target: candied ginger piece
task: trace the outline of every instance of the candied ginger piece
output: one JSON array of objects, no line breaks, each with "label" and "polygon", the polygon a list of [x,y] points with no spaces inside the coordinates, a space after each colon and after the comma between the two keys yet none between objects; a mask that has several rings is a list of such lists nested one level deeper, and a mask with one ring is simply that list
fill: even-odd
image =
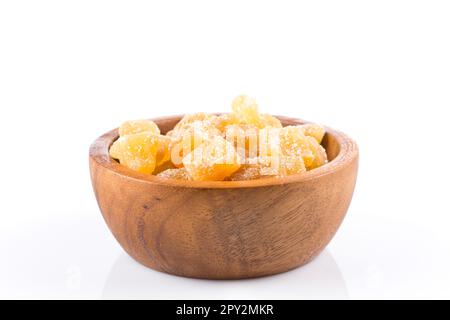
[{"label": "candied ginger piece", "polygon": [[325,127],[315,124],[307,124],[283,127],[281,121],[274,116],[259,113],[258,106],[255,100],[245,95],[240,95],[233,100],[231,113],[218,115],[205,113],[186,114],[166,135],[161,135],[158,126],[151,120],[138,120],[124,122],[119,129],[120,138],[110,147],[110,155],[122,164],[140,172],[149,173],[163,177],[186,180],[231,180],[235,181],[257,179],[274,176],[280,177],[305,172],[327,163],[327,155],[325,149],[320,145],[325,134]]},{"label": "candied ginger piece", "polygon": [[296,155],[292,156],[280,154],[276,155],[261,157],[257,157],[257,162],[251,161],[241,166],[242,167],[231,176],[231,180],[246,180],[266,178],[275,176],[282,177],[305,172],[306,170],[302,157]]},{"label": "candied ginger piece", "polygon": [[323,138],[325,134],[325,129],[323,126],[316,124],[310,123],[308,124],[300,125],[300,129],[301,128],[304,135],[314,137],[319,144],[321,143]]},{"label": "candied ginger piece", "polygon": [[256,161],[250,161],[254,163],[244,164],[235,172],[230,176],[230,181],[241,181],[261,179],[277,176],[279,172],[279,168],[271,168],[268,163],[258,163],[256,159]]},{"label": "candied ginger piece", "polygon": [[327,161],[327,156],[325,150],[316,139],[316,137],[304,135],[302,126],[288,126],[281,129],[280,138],[280,145],[283,154],[289,156],[301,156],[303,160],[305,167],[309,170],[325,164]]},{"label": "candied ginger piece", "polygon": [[187,180],[192,180],[185,168],[176,168],[174,169],[167,169],[157,174],[158,177],[166,178],[168,179]]},{"label": "candied ginger piece", "polygon": [[119,128],[119,133],[120,137],[122,137],[128,135],[140,133],[144,132],[148,132],[154,134],[160,134],[160,131],[158,126],[153,121],[149,120],[133,120],[131,121],[127,121],[122,124]]},{"label": "candied ginger piece", "polygon": [[306,168],[302,157],[298,155],[286,155],[281,153],[279,154],[273,154],[272,156],[258,157],[258,164],[260,168],[259,170],[261,175],[266,177],[275,176],[282,177],[294,174],[302,173],[306,171]]},{"label": "candied ginger piece", "polygon": [[250,180],[259,179],[264,176],[262,176],[260,171],[260,167],[257,165],[242,165],[239,170],[238,170],[231,175],[230,178],[231,181],[239,181]]},{"label": "candied ginger piece", "polygon": [[217,128],[222,134],[224,134],[227,126],[233,125],[237,125],[239,124],[239,120],[237,116],[233,113],[225,113],[227,114],[222,114],[211,118],[212,123],[216,129]]},{"label": "candied ginger piece", "polygon": [[290,155],[284,155],[280,157],[280,164],[279,175],[282,176],[286,176],[305,172],[308,169],[306,169],[304,161],[302,157],[297,155],[292,156]]},{"label": "candied ginger piece", "polygon": [[113,144],[110,149],[110,156],[113,158],[118,159],[120,163],[130,168],[139,172],[151,174],[157,165],[169,160],[168,142],[168,138],[166,137],[146,132],[136,134],[128,135],[121,137],[116,141]]},{"label": "candied ginger piece", "polygon": [[186,155],[193,151],[197,147],[204,143],[203,142],[221,134],[218,129],[210,124],[209,120],[202,120],[204,121],[195,120],[184,127],[178,128],[177,131],[172,131],[170,135],[173,139],[169,147],[172,162],[178,167],[182,165],[182,158]]},{"label": "candied ginger piece", "polygon": [[281,122],[276,118],[268,114],[260,114],[258,110],[258,106],[255,100],[244,95],[239,95],[241,96],[236,97],[232,103],[232,112],[231,114],[239,123],[252,125],[258,128],[273,127],[277,128],[281,128],[282,126]]},{"label": "candied ginger piece", "polygon": [[213,122],[216,116],[211,115],[204,113],[197,113],[193,114],[187,114],[177,123],[173,129],[166,133],[166,135],[174,139],[176,143],[180,142],[184,139],[188,141],[194,141],[194,137],[200,139],[200,142],[208,137],[215,135],[221,135],[220,131],[215,127]]},{"label": "candied ginger piece", "polygon": [[183,158],[182,162],[190,177],[194,180],[204,181],[209,180],[219,181],[223,180],[239,169],[240,165],[240,159],[233,145],[220,136],[214,136],[213,138],[206,141]]},{"label": "candied ginger piece", "polygon": [[280,129],[280,143],[281,151],[284,155],[291,156],[298,156],[303,158],[304,163],[307,169],[311,165],[314,160],[314,155],[310,148],[310,144],[308,141],[307,136],[304,135],[302,130],[300,126],[288,126]]},{"label": "candied ginger piece", "polygon": [[327,157],[326,151],[317,141],[314,137],[307,136],[307,140],[309,145],[309,149],[312,153],[314,158],[312,162],[307,164],[309,165],[305,167],[309,170],[319,167],[327,163],[328,162]]},{"label": "candied ginger piece", "polygon": [[259,128],[263,128],[264,124],[262,123],[258,109],[258,105],[257,105],[255,100],[244,95],[236,97],[232,103],[232,112],[241,124],[246,124],[253,125]]},{"label": "candied ginger piece", "polygon": [[[210,137],[215,135],[219,135],[222,133],[215,127],[214,122],[215,116],[208,116],[202,120],[190,118],[187,118],[187,114],[182,120],[185,119],[181,126],[179,122],[173,129],[169,131],[166,135],[171,137],[176,140],[181,140],[184,136],[189,135],[193,135],[195,134],[199,136],[202,135],[206,137]],[[200,114],[196,114],[198,117],[200,117]],[[205,114],[201,114],[202,115],[207,115]]]},{"label": "candied ginger piece", "polygon": [[245,157],[252,158],[257,156],[258,152],[258,129],[252,125],[242,125],[244,124],[237,125],[235,124],[226,126],[225,133],[226,140],[230,142],[236,149],[241,157]]},{"label": "candied ginger piece", "polygon": [[282,129],[272,128],[265,128],[260,130],[259,143],[259,162],[263,165],[261,172],[266,175],[270,175],[285,176],[304,172],[306,171],[305,160],[312,162],[314,160],[312,153],[307,148],[308,144],[304,135],[297,129],[296,129],[286,127]]},{"label": "candied ginger piece", "polygon": [[266,127],[258,130],[258,155],[261,159],[266,157],[271,156],[275,157],[281,155],[281,145],[280,143],[281,129],[270,127]]},{"label": "candied ginger piece", "polygon": [[282,128],[282,126],[281,121],[277,118],[268,114],[261,114],[260,116],[262,125],[265,127],[271,127],[278,128]]},{"label": "candied ginger piece", "polygon": [[200,113],[188,114],[184,115],[182,119],[174,126],[173,131],[177,131],[181,129],[183,129],[187,127],[191,124],[195,122],[211,121],[213,116],[209,114],[201,112]]}]

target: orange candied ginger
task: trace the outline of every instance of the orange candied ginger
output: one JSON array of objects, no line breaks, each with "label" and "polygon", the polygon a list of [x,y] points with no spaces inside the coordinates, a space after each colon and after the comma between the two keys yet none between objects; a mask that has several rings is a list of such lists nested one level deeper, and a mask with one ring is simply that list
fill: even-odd
[{"label": "orange candied ginger", "polygon": [[143,132],[147,132],[155,134],[160,134],[160,131],[158,126],[153,121],[149,120],[134,120],[130,121],[127,121],[122,124],[119,129],[119,134],[121,137],[126,135],[135,134]]},{"label": "orange candied ginger", "polygon": [[304,135],[313,137],[320,144],[322,141],[325,134],[325,128],[322,126],[317,124],[307,123],[309,124],[300,125],[299,127]]},{"label": "orange candied ginger", "polygon": [[110,148],[110,154],[112,158],[118,159],[120,163],[138,172],[151,174],[155,169],[155,167],[169,160],[168,142],[169,142],[167,137],[146,132],[128,135],[119,138]]},{"label": "orange candied ginger", "polygon": [[170,159],[169,148],[170,138],[159,134],[160,132],[158,126],[153,122],[149,120],[138,120],[124,122],[119,129],[119,139],[114,142],[110,149],[110,154],[112,158],[118,159],[120,163],[136,171],[149,174],[153,173],[156,167],[166,162]]},{"label": "orange candied ginger", "polygon": [[253,180],[271,177],[276,176],[276,172],[262,162],[260,163],[257,162],[252,164],[244,164],[234,173],[230,176],[229,180],[234,181]]},{"label": "orange candied ginger", "polygon": [[186,155],[193,151],[198,146],[202,144],[206,140],[213,138],[214,136],[221,135],[221,133],[213,124],[214,116],[201,113],[185,115],[176,126],[172,130],[167,133],[167,136],[171,137],[172,141],[169,146],[173,164],[178,167],[182,166],[181,160]]},{"label": "orange candied ginger", "polygon": [[219,181],[223,180],[239,169],[241,161],[233,145],[220,136],[216,136],[206,141],[183,158],[182,162],[192,180],[203,180]]},{"label": "orange candied ginger", "polygon": [[171,169],[167,169],[157,174],[158,177],[166,178],[170,179],[185,180],[191,180],[191,178],[187,172],[188,171],[184,168],[175,168]]},{"label": "orange candied ginger", "polygon": [[266,114],[260,114],[258,110],[258,106],[255,100],[244,95],[241,95],[234,99],[232,106],[232,112],[233,116],[237,119],[237,124],[243,124],[252,125],[260,129],[262,128],[269,127],[281,128],[282,126],[281,122],[276,118],[270,115]]},{"label": "orange candied ginger", "polygon": [[224,135],[227,141],[233,144],[237,151],[242,157],[246,157],[253,158],[257,156],[258,148],[258,140],[259,130],[255,127],[251,125],[239,125],[235,124],[233,125],[228,125],[225,130]]},{"label": "orange candied ginger", "polygon": [[325,133],[324,127],[316,124],[308,124],[283,127],[279,119],[267,114],[261,114],[254,99],[242,95],[233,100],[231,113],[218,115],[199,113],[185,115],[166,135],[161,134],[157,125],[149,120],[137,120],[124,122],[119,129],[119,139],[110,147],[110,155],[124,165],[139,172],[156,175],[161,178],[183,180],[206,181],[216,181],[229,180],[236,181],[260,179],[270,177],[279,177],[302,173],[327,163],[327,154],[321,143]]},{"label": "orange candied ginger", "polygon": [[[302,125],[297,126],[289,126],[285,127],[280,130],[280,146],[282,157],[303,158],[304,166],[307,170],[313,169],[327,163],[327,156],[325,150],[316,139],[318,136],[314,130],[314,136],[305,135],[310,132],[304,129],[309,128]],[[287,167],[292,166],[292,161],[287,159]],[[298,167],[300,171],[305,171],[299,167]],[[322,140],[323,134],[320,140]]]}]

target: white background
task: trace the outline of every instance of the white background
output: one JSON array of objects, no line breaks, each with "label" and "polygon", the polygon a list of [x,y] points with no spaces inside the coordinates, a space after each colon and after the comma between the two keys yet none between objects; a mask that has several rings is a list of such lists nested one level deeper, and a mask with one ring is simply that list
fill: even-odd
[{"label": "white background", "polygon": [[[450,3],[446,1],[265,1],[17,1],[0,1],[0,298],[366,298],[450,298],[450,233],[448,119],[450,104]],[[256,97],[262,111],[307,119],[334,127],[352,136],[360,146],[360,169],[354,198],[344,223],[324,253],[306,267],[276,276],[244,281],[202,281],[169,276],[142,267],[126,256],[104,224],[91,189],[88,167],[88,147],[97,136],[117,126],[124,120],[199,111],[227,111],[232,99],[241,92]]]}]

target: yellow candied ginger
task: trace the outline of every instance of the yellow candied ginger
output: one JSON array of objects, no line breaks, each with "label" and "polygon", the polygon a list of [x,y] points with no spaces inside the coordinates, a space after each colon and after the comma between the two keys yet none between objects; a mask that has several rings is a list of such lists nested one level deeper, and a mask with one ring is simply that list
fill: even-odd
[{"label": "yellow candied ginger", "polygon": [[162,135],[157,125],[149,120],[137,120],[124,122],[119,129],[119,139],[110,147],[110,155],[124,165],[139,172],[152,174],[169,179],[207,181],[215,181],[230,180],[235,181],[259,179],[270,177],[280,177],[303,173],[327,163],[327,154],[321,143],[325,134],[325,127],[315,124],[308,124],[283,127],[279,119],[270,115],[260,113],[255,100],[243,95],[233,100],[231,113],[218,115],[204,113],[186,114],[166,135]]},{"label": "yellow candied ginger", "polygon": [[191,180],[191,178],[187,172],[188,171],[184,168],[175,168],[171,169],[167,169],[157,174],[158,177],[167,178],[167,179],[186,180]]},{"label": "yellow candied ginger", "polygon": [[276,118],[270,115],[266,114],[260,114],[258,110],[258,106],[253,98],[249,98],[248,96],[242,95],[234,99],[232,106],[232,113],[238,122],[238,123],[243,124],[252,125],[258,128],[273,127],[277,128],[281,128],[282,126],[281,122]]},{"label": "yellow candied ginger", "polygon": [[281,177],[305,172],[307,170],[302,157],[278,154],[273,153],[271,156],[259,156],[249,163],[241,165],[240,169],[233,174],[229,179],[233,181],[259,179],[273,177]]},{"label": "yellow candied ginger", "polygon": [[263,127],[267,127],[280,128],[282,127],[280,120],[275,117],[268,114],[261,114],[261,120]]},{"label": "yellow candied ginger", "polygon": [[255,159],[255,161],[251,161],[252,163],[243,164],[239,169],[230,176],[229,180],[234,181],[254,180],[266,178],[273,177],[278,175],[278,168],[270,168],[270,162],[264,163],[264,161],[258,162],[258,159]]},{"label": "yellow candied ginger", "polygon": [[175,133],[178,132],[182,132],[185,128],[189,127],[192,123],[197,122],[209,121],[214,117],[211,115],[206,113],[200,112],[201,113],[188,114],[184,115],[182,119],[175,125],[172,131]]},{"label": "yellow candied ginger", "polygon": [[122,124],[119,129],[119,136],[122,137],[128,135],[146,132],[154,134],[160,134],[160,131],[158,126],[153,121],[149,120],[134,120],[130,121],[127,121]]},{"label": "yellow candied ginger", "polygon": [[242,165],[239,169],[230,176],[230,180],[233,181],[253,180],[260,179],[264,177],[266,177],[261,174],[261,169],[259,165]]},{"label": "yellow candied ginger", "polygon": [[184,116],[176,126],[172,130],[167,133],[167,136],[171,137],[172,141],[169,146],[172,161],[174,165],[178,167],[182,165],[181,160],[185,156],[191,152],[205,141],[221,134],[221,132],[212,124],[212,116],[208,116],[202,113]]},{"label": "yellow candied ginger", "polygon": [[[327,156],[325,150],[313,136],[308,136],[304,134],[304,128],[303,124],[298,126],[289,126],[285,127],[280,130],[280,146],[282,157],[301,157],[303,160],[305,168],[309,170],[325,164],[327,161]],[[289,164],[292,161],[288,161]]]},{"label": "yellow candied ginger", "polygon": [[239,124],[239,120],[237,116],[233,113],[225,113],[227,114],[223,114],[216,116],[212,117],[211,119],[213,126],[223,134],[225,133],[227,127],[233,125],[237,125]]},{"label": "yellow candied ginger", "polygon": [[113,144],[110,149],[110,154],[112,158],[118,159],[120,163],[132,169],[142,173],[152,174],[156,166],[168,161],[170,157],[169,150],[169,145],[170,139],[167,137],[146,132],[141,132],[143,133],[132,134],[121,137],[116,141]]},{"label": "yellow candied ginger", "polygon": [[239,169],[241,161],[233,145],[220,136],[216,136],[206,141],[183,158],[182,162],[192,180],[206,181],[204,180],[219,181],[223,180]]},{"label": "yellow candied ginger", "polygon": [[258,145],[258,141],[259,129],[251,125],[234,124],[232,125],[227,125],[224,132],[224,135],[227,141],[228,141],[234,146],[241,157],[248,158],[252,158],[257,156]]},{"label": "yellow candied ginger", "polygon": [[325,129],[323,126],[316,124],[309,123],[307,124],[301,125],[299,126],[304,135],[314,137],[319,144],[322,142],[322,141],[325,134]]},{"label": "yellow candied ginger", "polygon": [[314,159],[306,168],[309,170],[319,167],[323,165],[328,162],[327,157],[326,150],[319,144],[315,138],[307,136],[309,147],[313,155]]},{"label": "yellow candied ginger", "polygon": [[306,168],[302,156],[284,154],[280,152],[278,153],[273,153],[272,155],[258,158],[259,162],[260,169],[260,173],[265,176],[276,176],[281,177],[305,172]]}]

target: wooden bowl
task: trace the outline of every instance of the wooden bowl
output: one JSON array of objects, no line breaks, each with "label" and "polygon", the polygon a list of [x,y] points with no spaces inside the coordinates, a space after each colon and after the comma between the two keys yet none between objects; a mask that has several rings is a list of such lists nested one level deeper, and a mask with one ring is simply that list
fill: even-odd
[{"label": "wooden bowl", "polygon": [[[279,273],[301,266],[310,261],[321,252],[335,234],[345,215],[351,200],[356,180],[358,163],[358,147],[352,140],[342,133],[328,128],[322,144],[326,148],[330,163],[300,175],[249,181],[187,181],[169,180],[136,172],[121,165],[109,156],[109,147],[118,137],[117,128],[98,138],[90,147],[90,170],[92,183],[98,203],[106,223],[117,240],[127,253],[140,263],[153,269],[172,274],[189,277],[215,279],[233,279],[257,277]],[[153,119],[164,134],[180,120],[181,116]],[[278,117],[284,125],[296,125],[305,121],[284,117]]]}]

